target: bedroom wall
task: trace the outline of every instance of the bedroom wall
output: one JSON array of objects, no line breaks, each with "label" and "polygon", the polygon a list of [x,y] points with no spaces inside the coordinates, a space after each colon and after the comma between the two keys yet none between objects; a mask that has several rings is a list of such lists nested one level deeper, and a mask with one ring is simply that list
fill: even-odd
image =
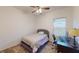
[{"label": "bedroom wall", "polygon": [[79,6],[76,7],[75,5],[74,9],[73,20],[73,27],[75,27],[79,29]]},{"label": "bedroom wall", "polygon": [[50,32],[50,39],[52,39],[51,35],[53,32],[53,19],[62,17],[66,17],[67,19],[67,29],[73,28],[72,27],[73,20],[72,22],[73,18],[72,20],[73,14],[73,8],[71,7],[67,7],[69,8],[65,8],[52,11],[46,14],[41,15],[41,17],[39,17],[38,21],[37,30],[39,28],[43,28],[49,30]]},{"label": "bedroom wall", "polygon": [[24,13],[21,11],[13,7],[0,7],[0,50],[7,49],[5,48],[11,47],[19,43],[22,37],[28,34],[33,33],[35,29],[35,25],[34,20],[35,22],[34,17],[34,16],[30,14]]}]

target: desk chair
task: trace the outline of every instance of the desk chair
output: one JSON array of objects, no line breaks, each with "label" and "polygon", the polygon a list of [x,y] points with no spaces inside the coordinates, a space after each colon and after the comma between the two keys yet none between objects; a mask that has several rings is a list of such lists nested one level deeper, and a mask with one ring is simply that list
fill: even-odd
[{"label": "desk chair", "polygon": [[54,41],[53,44],[56,44],[56,38],[54,34],[52,36]]},{"label": "desk chair", "polygon": [[[54,34],[52,35],[54,42],[53,40],[53,45],[51,46],[54,46],[57,53],[57,44],[55,35]],[[54,49],[53,47],[52,49]]]}]

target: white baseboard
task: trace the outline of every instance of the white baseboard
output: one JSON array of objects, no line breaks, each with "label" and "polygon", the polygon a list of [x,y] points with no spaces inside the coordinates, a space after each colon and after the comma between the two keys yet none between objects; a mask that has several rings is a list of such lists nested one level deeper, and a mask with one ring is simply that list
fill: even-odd
[{"label": "white baseboard", "polygon": [[17,40],[15,41],[8,42],[5,46],[4,46],[0,48],[0,51],[4,50],[17,45],[22,41],[18,40],[20,41]]}]

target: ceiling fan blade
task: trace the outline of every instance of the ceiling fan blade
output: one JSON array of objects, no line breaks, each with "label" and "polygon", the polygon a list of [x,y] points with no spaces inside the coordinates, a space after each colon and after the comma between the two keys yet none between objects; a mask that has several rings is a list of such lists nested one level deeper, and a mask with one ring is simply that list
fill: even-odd
[{"label": "ceiling fan blade", "polygon": [[39,8],[39,6],[29,6],[35,8]]},{"label": "ceiling fan blade", "polygon": [[47,7],[46,8],[42,8],[42,9],[49,10],[51,8]]},{"label": "ceiling fan blade", "polygon": [[33,10],[32,13],[36,12],[36,10]]},{"label": "ceiling fan blade", "polygon": [[29,6],[35,8],[37,6]]}]

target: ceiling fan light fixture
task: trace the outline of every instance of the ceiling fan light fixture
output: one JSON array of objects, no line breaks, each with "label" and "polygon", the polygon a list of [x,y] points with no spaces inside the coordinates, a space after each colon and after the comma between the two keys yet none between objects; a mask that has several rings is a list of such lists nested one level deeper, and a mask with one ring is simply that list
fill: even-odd
[{"label": "ceiling fan light fixture", "polygon": [[39,10],[36,10],[36,13],[39,13]]},{"label": "ceiling fan light fixture", "polygon": [[42,9],[40,7],[39,9],[39,13],[42,13]]},{"label": "ceiling fan light fixture", "polygon": [[42,13],[42,9],[40,8],[35,12],[38,13]]},{"label": "ceiling fan light fixture", "polygon": [[50,11],[50,7],[46,6],[31,6],[33,9],[32,13],[37,14],[42,14],[44,10],[46,13],[49,9]]}]

